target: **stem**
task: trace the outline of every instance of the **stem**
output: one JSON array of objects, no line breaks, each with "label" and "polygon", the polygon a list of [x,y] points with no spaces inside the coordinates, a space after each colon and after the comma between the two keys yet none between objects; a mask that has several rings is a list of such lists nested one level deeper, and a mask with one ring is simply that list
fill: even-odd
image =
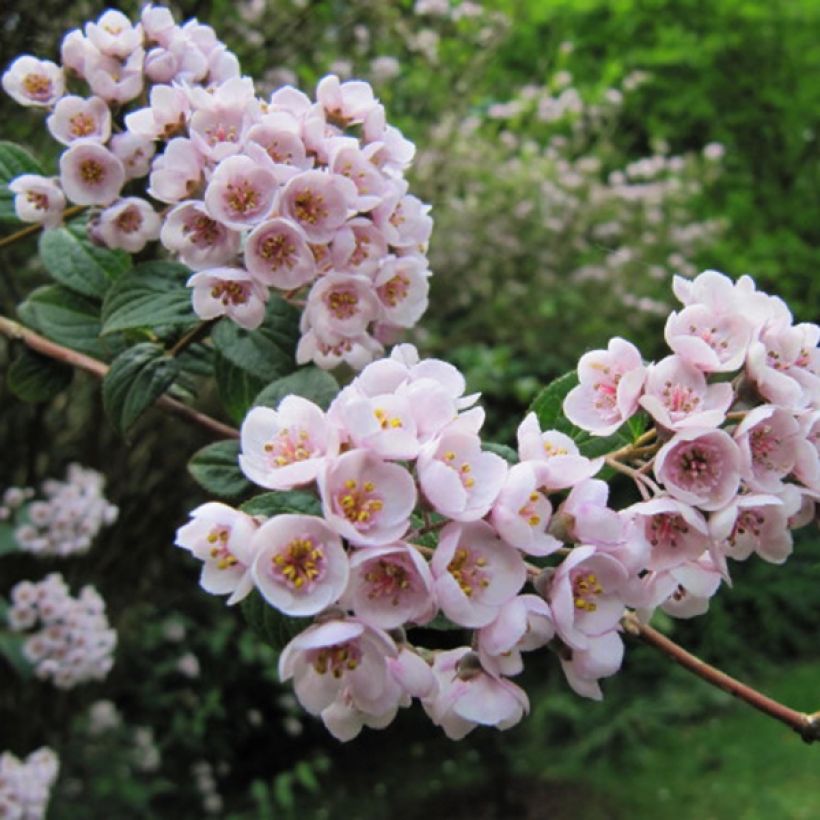
[{"label": "stem", "polygon": [[654,629],[640,622],[634,612],[627,612],[621,622],[626,632],[659,650],[672,660],[708,683],[742,700],[754,708],[785,724],[794,730],[808,743],[820,740],[820,711],[810,714],[799,712],[776,701],[703,661]]},{"label": "stem", "polygon": [[[43,229],[43,225],[38,223],[27,226],[7,236],[0,238],[0,248],[8,246],[31,235],[35,234]],[[87,206],[75,205],[68,208],[62,214],[63,221],[85,211]]]},{"label": "stem", "polygon": [[[102,379],[108,371],[108,364],[53,342],[18,323],[0,315],[0,333],[11,339],[21,341],[31,349],[43,355],[90,373]],[[192,422],[220,438],[239,438],[239,431],[168,396],[162,396],[154,403],[167,412]]]},{"label": "stem", "polygon": [[168,354],[171,358],[175,358],[187,348],[196,342],[204,338],[217,320],[215,319],[209,319],[201,322],[189,332],[185,334],[169,349]]}]

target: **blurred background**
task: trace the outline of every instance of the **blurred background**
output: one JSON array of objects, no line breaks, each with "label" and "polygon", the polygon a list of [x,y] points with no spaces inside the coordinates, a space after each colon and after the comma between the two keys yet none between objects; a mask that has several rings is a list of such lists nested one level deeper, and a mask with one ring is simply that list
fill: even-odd
[{"label": "blurred background", "polygon": [[[370,80],[395,124],[418,146],[410,190],[433,205],[432,304],[414,338],[423,353],[446,358],[465,370],[471,390],[482,390],[489,438],[507,443],[536,390],[615,334],[633,339],[648,360],[662,354],[662,321],[672,306],[671,277],[710,268],[754,276],[760,288],[785,298],[800,321],[818,319],[820,5],[814,0],[538,0],[377,2],[215,0],[171,4],[179,20],[193,16],[213,26],[265,92],[291,82],[309,91],[326,72]],[[84,558],[59,563],[6,555],[0,564],[0,595],[17,580],[61,570],[73,588],[91,582],[101,591],[119,636],[115,668],[106,682],[63,692],[33,679],[23,682],[0,657],[0,748],[24,754],[45,743],[60,753],[62,768],[48,817],[57,819],[174,817],[279,818],[678,818],[787,819],[820,817],[820,754],[787,730],[706,686],[643,646],[631,646],[622,674],[604,683],[603,704],[573,696],[552,657],[531,657],[522,683],[532,698],[532,715],[509,733],[477,730],[461,743],[448,742],[417,709],[403,712],[393,727],[338,745],[276,681],[276,655],[245,626],[241,614],[197,589],[198,567],[170,545],[188,510],[205,499],[181,466],[206,437],[154,411],[122,442],[103,419],[97,384],[78,373],[69,388],[48,404],[23,405],[0,386],[0,489],[62,476],[69,461],[102,470],[121,516]],[[724,589],[699,620],[657,624],[701,656],[800,710],[820,709],[820,538],[811,526],[798,534],[794,557],[781,569],[754,559],[736,567],[734,589]],[[57,60],[62,33],[99,15],[103,3],[4,0],[0,14],[0,64],[23,52]],[[5,315],[43,278],[32,259],[33,242],[0,251],[0,305]],[[38,116],[0,99],[1,138],[24,143],[48,164],[57,154]],[[0,343],[0,369],[8,365],[10,347]],[[137,2],[117,6],[136,14]]]}]

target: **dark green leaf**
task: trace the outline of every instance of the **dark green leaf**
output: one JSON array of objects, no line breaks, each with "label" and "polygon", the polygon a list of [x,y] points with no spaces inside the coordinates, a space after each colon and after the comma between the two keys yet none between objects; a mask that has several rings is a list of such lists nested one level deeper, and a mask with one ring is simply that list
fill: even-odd
[{"label": "dark green leaf", "polygon": [[214,373],[220,399],[226,411],[234,422],[241,423],[248,411],[253,405],[256,397],[264,382],[248,371],[235,365],[219,353],[215,353],[214,362]]},{"label": "dark green leaf", "polygon": [[239,509],[247,514],[271,517],[275,515],[291,513],[322,516],[321,502],[312,494],[305,491],[294,490],[285,492],[269,492],[258,495],[250,499],[241,505]]},{"label": "dark green leaf", "polygon": [[23,645],[25,641],[25,637],[19,634],[0,631],[0,656],[3,656],[22,678],[26,678],[31,677],[32,671],[32,667],[26,659],[23,653]]},{"label": "dark green leaf", "polygon": [[[0,523],[0,556],[10,553],[19,551],[19,546],[14,536],[14,526],[6,522]],[[3,613],[0,611],[0,623],[4,623]],[[2,599],[0,599],[0,608],[3,603]]]},{"label": "dark green leaf", "polygon": [[85,234],[85,226],[80,222],[67,227],[60,227],[45,231],[40,237],[39,246],[40,257],[49,273],[61,284],[85,296],[103,298],[111,283],[131,267],[131,255],[119,250],[111,250],[94,245]]},{"label": "dark green leaf", "polygon": [[92,301],[58,285],[52,285],[39,288],[32,293],[27,300],[18,307],[18,312],[24,323],[58,343],[100,359],[106,359],[123,348],[118,340],[103,342],[98,338],[100,330],[99,307]]},{"label": "dark green leaf", "polygon": [[148,342],[138,344],[126,350],[115,359],[103,381],[103,401],[106,412],[115,428],[123,435],[146,409],[170,387],[177,373],[177,362],[166,355],[162,347]]},{"label": "dark green leaf", "polygon": [[276,408],[281,400],[287,395],[294,394],[305,398],[326,409],[339,392],[339,386],[335,379],[328,373],[314,366],[307,366],[277,380],[266,386],[256,397],[253,404]]},{"label": "dark green leaf", "polygon": [[47,401],[59,393],[70,384],[73,373],[71,368],[54,360],[36,353],[28,349],[23,349],[8,368],[6,376],[8,386],[17,397],[28,402],[40,402]]},{"label": "dark green leaf", "polygon": [[649,416],[646,412],[641,410],[630,418],[626,423],[626,427],[630,438],[630,441],[634,443],[649,427]]},{"label": "dark green leaf", "polygon": [[43,171],[37,160],[21,146],[7,141],[0,141],[0,220],[19,222],[14,207],[14,194],[6,187],[13,179],[24,174],[38,174],[42,175]]},{"label": "dark green leaf", "polygon": [[279,378],[293,371],[295,367],[295,349],[299,333],[298,329],[299,311],[272,293],[268,306],[264,323],[258,330],[246,331],[228,318],[224,318],[213,327],[212,339],[217,350],[235,366],[245,370],[266,383]]},{"label": "dark green leaf", "polygon": [[451,621],[445,616],[440,613],[429,622],[423,625],[422,628],[427,629],[431,629],[439,631],[450,631],[463,630],[463,627]]},{"label": "dark green leaf", "polygon": [[506,445],[492,442],[482,442],[482,449],[500,456],[506,460],[511,465],[517,464],[519,460],[517,453],[514,449]]},{"label": "dark green leaf", "polygon": [[106,294],[102,311],[102,334],[137,328],[155,328],[162,325],[179,326],[192,326],[199,321],[191,306],[191,291],[184,285],[191,271],[181,264],[165,261],[145,262],[124,273],[110,288]]},{"label": "dark green leaf", "polygon": [[250,488],[250,482],[245,478],[238,465],[239,442],[234,440],[226,440],[207,445],[194,454],[188,463],[188,469],[193,478],[207,491],[221,497],[231,498],[239,496]]},{"label": "dark green leaf", "polygon": [[269,604],[255,589],[241,603],[242,612],[248,624],[271,646],[277,650],[281,650],[292,638],[310,625],[311,619],[288,617]]}]

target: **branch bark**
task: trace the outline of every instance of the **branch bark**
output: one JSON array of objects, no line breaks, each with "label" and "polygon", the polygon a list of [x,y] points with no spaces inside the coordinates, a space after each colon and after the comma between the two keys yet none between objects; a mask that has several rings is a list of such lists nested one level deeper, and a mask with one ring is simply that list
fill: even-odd
[{"label": "branch bark", "polygon": [[[108,370],[108,365],[96,359],[56,343],[10,319],[0,316],[0,333],[10,339],[21,341],[32,350],[53,359],[85,371],[101,379],[105,376]],[[193,423],[219,438],[239,438],[239,433],[236,429],[168,396],[162,396],[156,401],[156,406],[171,414]]]},{"label": "branch bark", "polygon": [[820,741],[820,712],[809,714],[792,709],[764,695],[760,692],[706,663],[651,627],[640,622],[634,613],[629,612],[623,617],[621,622],[626,632],[660,651],[672,660],[708,683],[719,688],[796,731],[808,743]]}]

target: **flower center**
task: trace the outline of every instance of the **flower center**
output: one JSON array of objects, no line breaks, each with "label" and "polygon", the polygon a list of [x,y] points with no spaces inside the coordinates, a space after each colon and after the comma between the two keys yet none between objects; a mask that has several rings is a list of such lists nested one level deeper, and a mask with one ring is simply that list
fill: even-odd
[{"label": "flower center", "polygon": [[688,481],[691,485],[696,486],[710,487],[715,485],[719,477],[719,470],[715,462],[715,454],[702,445],[695,445],[679,453],[679,470],[684,480]]},{"label": "flower center", "polygon": [[96,123],[93,117],[84,113],[79,113],[70,118],[70,133],[75,137],[79,138],[87,136],[95,131]]},{"label": "flower center", "polygon": [[603,589],[597,577],[594,573],[588,573],[580,572],[573,578],[573,596],[576,609],[589,612],[595,612],[599,606],[594,599],[602,593]]},{"label": "flower center", "polygon": [[231,553],[227,546],[230,532],[229,528],[217,526],[208,535],[207,540],[211,547],[209,553],[212,559],[216,560],[216,565],[219,570],[223,570],[231,568],[239,563],[238,559]]},{"label": "flower center", "polygon": [[142,215],[136,207],[125,209],[116,219],[115,223],[120,230],[125,233],[133,233],[137,231],[141,228],[143,220]]},{"label": "flower center", "polygon": [[47,195],[41,192],[27,191],[26,194],[26,199],[35,206],[34,207],[40,210],[48,210],[49,202]]},{"label": "flower center", "polygon": [[288,544],[286,548],[273,557],[272,562],[274,574],[283,579],[288,585],[297,590],[301,589],[305,584],[309,585],[323,574],[325,566],[325,557],[321,546],[317,546],[310,537],[296,538]]},{"label": "flower center", "polygon": [[346,319],[355,315],[357,311],[358,298],[354,291],[347,290],[337,290],[329,293],[327,297],[327,304],[329,309],[337,319]]},{"label": "flower center", "polygon": [[381,408],[377,408],[372,412],[383,430],[387,430],[389,428],[397,429],[403,426],[401,419],[399,417],[395,416],[391,418],[385,410]]},{"label": "flower center", "polygon": [[265,444],[264,449],[269,456],[272,466],[279,467],[285,466],[299,461],[303,461],[310,458],[312,453],[309,433],[303,429],[299,429],[293,432],[287,427],[279,431],[274,440]]},{"label": "flower center", "polygon": [[488,587],[490,582],[487,576],[487,572],[483,569],[487,564],[486,558],[477,554],[470,548],[462,546],[456,549],[454,556],[446,568],[456,581],[464,594],[468,597],[472,597],[476,589],[484,589]]},{"label": "flower center", "polygon": [[260,206],[260,194],[246,179],[236,184],[228,184],[226,200],[229,207],[235,214],[245,215],[253,212]]},{"label": "flower center", "polygon": [[28,96],[39,101],[46,100],[51,96],[52,90],[52,84],[49,78],[43,74],[27,74],[23,81],[23,85]]},{"label": "flower center", "polygon": [[185,223],[182,230],[185,235],[190,234],[189,241],[194,245],[198,247],[209,247],[215,245],[221,237],[221,227],[217,222],[202,214],[198,214]]},{"label": "flower center", "polygon": [[368,569],[364,576],[369,586],[368,593],[368,598],[372,600],[378,598],[382,599],[389,598],[393,606],[397,606],[400,601],[400,595],[412,587],[412,576],[407,567],[399,561],[381,558],[368,564]]},{"label": "flower center", "polygon": [[662,544],[674,548],[678,547],[678,537],[688,534],[689,528],[682,516],[675,514],[663,514],[654,515],[648,522],[648,540],[653,547]]},{"label": "flower center", "polygon": [[337,496],[337,502],[345,518],[358,529],[366,529],[370,527],[376,514],[383,509],[384,503],[381,497],[375,493],[376,487],[373,481],[366,481],[361,484],[353,479],[349,479],[344,482],[344,488]]},{"label": "flower center", "polygon": [[306,222],[312,225],[316,223],[327,216],[327,209],[324,203],[324,197],[309,190],[305,190],[297,194],[294,200],[294,212],[298,220],[302,222]]},{"label": "flower center", "polygon": [[226,125],[223,123],[216,124],[216,126],[205,131],[208,144],[212,147],[217,144],[227,142],[236,143],[238,139],[238,133],[236,127],[232,125]]},{"label": "flower center", "polygon": [[700,399],[692,388],[666,381],[661,394],[663,402],[667,409],[673,413],[689,414],[693,412],[700,403]]},{"label": "flower center", "polygon": [[224,306],[231,304],[234,305],[244,304],[248,299],[248,291],[243,283],[231,281],[222,281],[217,283],[212,287],[211,292],[212,298],[221,300]]},{"label": "flower center", "polygon": [[275,269],[285,267],[292,269],[295,263],[296,248],[286,235],[280,233],[270,236],[265,237],[259,246],[259,252],[260,256],[269,262],[271,269]]},{"label": "flower center", "polygon": [[738,514],[737,518],[730,535],[727,540],[733,547],[737,540],[747,535],[751,535],[759,539],[761,535],[761,528],[765,521],[764,517],[759,511],[751,510],[744,510]]},{"label": "flower center", "polygon": [[395,307],[400,302],[407,298],[410,283],[409,279],[401,274],[398,274],[378,289],[379,294],[384,302],[391,307]]},{"label": "flower center", "polygon": [[81,162],[79,167],[81,179],[88,184],[99,184],[105,179],[105,170],[100,162],[94,159],[86,159]]},{"label": "flower center", "polygon": [[518,514],[527,521],[528,525],[532,527],[538,526],[541,522],[541,517],[538,515],[534,505],[541,497],[538,492],[532,492],[529,496],[526,504],[519,509]]},{"label": "flower center", "polygon": [[781,443],[781,439],[775,435],[772,426],[768,424],[764,424],[753,429],[750,434],[750,446],[753,460],[755,464],[765,469],[772,470],[776,468],[773,462],[773,457],[776,453]]},{"label": "flower center", "polygon": [[338,679],[347,671],[355,670],[359,665],[362,654],[357,644],[349,642],[342,644],[338,644],[315,651],[312,662],[313,667],[318,674],[323,675],[330,672],[334,678]]},{"label": "flower center", "polygon": [[472,470],[471,465],[467,462],[462,462],[458,468],[455,467],[456,453],[451,450],[444,453],[444,460],[452,469],[456,469],[463,485],[467,489],[471,489],[475,484],[475,480],[471,474]]}]

